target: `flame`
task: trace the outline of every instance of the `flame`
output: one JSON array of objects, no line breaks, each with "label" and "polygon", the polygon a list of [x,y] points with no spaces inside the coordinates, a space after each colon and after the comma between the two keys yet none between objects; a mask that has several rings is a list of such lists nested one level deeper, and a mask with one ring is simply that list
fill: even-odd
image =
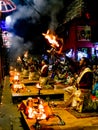
[{"label": "flame", "polygon": [[36,87],[40,89],[41,89],[41,87],[39,83],[35,85],[37,86]]},{"label": "flame", "polygon": [[56,39],[57,38],[52,32],[51,34],[49,29],[46,34],[44,33],[41,34],[44,36],[47,40],[48,38],[49,43],[51,43],[51,46],[54,47],[59,47],[59,45]]},{"label": "flame", "polygon": [[21,59],[18,55],[17,61],[20,62],[21,62]]},{"label": "flame", "polygon": [[17,71],[14,76],[14,80],[17,81],[19,80],[20,75]]},{"label": "flame", "polygon": [[19,80],[19,76],[17,75],[15,75],[14,78],[14,80]]},{"label": "flame", "polygon": [[28,56],[28,52],[27,50],[24,54],[24,57],[27,58]]}]

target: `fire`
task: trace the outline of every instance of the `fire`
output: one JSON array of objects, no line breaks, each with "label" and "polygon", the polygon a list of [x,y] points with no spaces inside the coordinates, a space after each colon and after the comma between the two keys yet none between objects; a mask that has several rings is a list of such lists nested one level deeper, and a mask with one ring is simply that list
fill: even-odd
[{"label": "fire", "polygon": [[64,45],[63,40],[62,38],[58,38],[55,34],[54,36],[54,33],[49,30],[48,30],[46,34],[44,33],[41,34],[44,36],[47,40],[48,38],[49,43],[51,43],[51,47],[53,47],[49,50],[46,51],[49,53],[53,53],[51,54],[57,53],[58,54],[62,54],[63,46]]},{"label": "fire", "polygon": [[12,79],[13,84],[15,84],[15,83],[19,84],[20,80],[20,74],[17,72],[15,72]]},{"label": "fire", "polygon": [[28,98],[27,103],[26,109],[25,110],[25,114],[29,117],[27,118],[31,118],[39,120],[46,119],[46,115],[44,107],[44,103],[39,97],[38,100],[39,100],[38,103],[38,107],[37,108],[33,106],[36,106],[33,104],[35,104],[33,99],[32,98]]},{"label": "fire", "polygon": [[14,80],[19,80],[20,75],[17,71],[14,76]]},{"label": "fire", "polygon": [[20,62],[21,62],[21,59],[18,55],[17,61]]},{"label": "fire", "polygon": [[17,75],[15,75],[14,78],[14,80],[19,80],[19,76]]},{"label": "fire", "polygon": [[41,89],[41,87],[39,83],[35,85],[37,86],[36,87],[40,89]]},{"label": "fire", "polygon": [[24,54],[24,57],[27,58],[28,56],[28,52],[27,50]]},{"label": "fire", "polygon": [[49,43],[51,43],[51,46],[54,47],[59,47],[58,41],[55,39],[57,39],[57,35],[56,37],[53,33],[50,33],[49,29],[46,34],[44,33],[42,33],[43,37],[44,35],[47,40],[48,38]]}]

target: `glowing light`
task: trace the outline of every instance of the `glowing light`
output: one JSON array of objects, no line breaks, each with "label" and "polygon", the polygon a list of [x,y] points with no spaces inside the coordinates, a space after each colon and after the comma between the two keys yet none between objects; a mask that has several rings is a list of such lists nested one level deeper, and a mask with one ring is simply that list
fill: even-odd
[{"label": "glowing light", "polygon": [[19,62],[23,61],[20,59],[22,58],[18,56],[17,61]]},{"label": "glowing light", "polygon": [[87,54],[85,52],[79,51],[78,52],[77,56],[78,54],[78,61],[83,57],[87,57]]},{"label": "glowing light", "polygon": [[11,17],[9,16],[7,16],[5,22],[6,20],[6,25],[10,25],[11,21]]},{"label": "glowing light", "polygon": [[54,47],[57,46],[55,47],[59,47],[59,45],[57,41],[56,40],[57,37],[51,33],[50,33],[49,29],[46,34],[44,33],[41,35],[45,36],[46,39],[48,39],[49,43],[53,44],[50,46]]},{"label": "glowing light", "polygon": [[42,87],[38,84],[36,84],[36,87],[40,89]]},{"label": "glowing light", "polygon": [[24,54],[24,57],[27,58],[28,56],[28,52],[27,50]]}]

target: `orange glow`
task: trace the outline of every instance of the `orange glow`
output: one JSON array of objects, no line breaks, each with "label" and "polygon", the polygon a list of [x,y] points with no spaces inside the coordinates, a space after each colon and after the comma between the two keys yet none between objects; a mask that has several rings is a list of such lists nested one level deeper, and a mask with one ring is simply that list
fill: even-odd
[{"label": "orange glow", "polygon": [[[46,34],[44,33],[41,34],[49,41],[50,44],[51,42],[51,47],[53,47],[49,50],[46,51],[49,53],[53,53],[51,54],[57,53],[58,54],[62,54],[63,46],[64,45],[63,40],[64,39],[60,38],[52,32],[49,30],[48,29]],[[53,50],[53,48],[54,48],[54,49]]]},{"label": "orange glow", "polygon": [[46,34],[44,33],[41,34],[44,36],[47,40],[48,38],[49,43],[51,43],[51,46],[54,47],[59,47],[59,45],[56,39],[58,37],[56,36],[52,33],[50,33],[49,29]]},{"label": "orange glow", "polygon": [[18,62],[21,62],[21,58],[19,56],[17,59]]},{"label": "orange glow", "polygon": [[17,79],[19,80],[20,73],[18,72],[16,72],[14,76],[14,79],[18,80]]},{"label": "orange glow", "polygon": [[15,75],[14,78],[14,80],[19,80],[19,76],[17,75]]},{"label": "orange glow", "polygon": [[53,113],[51,109],[47,103],[44,103],[44,108],[46,115],[46,117],[50,117],[48,116],[53,115]]},{"label": "orange glow", "polygon": [[40,89],[41,89],[41,87],[39,83],[35,85],[37,86],[36,87]]},{"label": "orange glow", "polygon": [[24,54],[24,57],[27,58],[28,56],[28,52],[27,50]]}]

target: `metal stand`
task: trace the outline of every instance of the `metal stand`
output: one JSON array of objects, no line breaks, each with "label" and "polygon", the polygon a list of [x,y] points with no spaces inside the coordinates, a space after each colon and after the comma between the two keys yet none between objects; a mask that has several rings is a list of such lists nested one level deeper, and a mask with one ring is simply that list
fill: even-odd
[{"label": "metal stand", "polygon": [[37,130],[41,128],[41,126],[38,119],[36,119],[36,121],[34,125],[35,130]]}]

